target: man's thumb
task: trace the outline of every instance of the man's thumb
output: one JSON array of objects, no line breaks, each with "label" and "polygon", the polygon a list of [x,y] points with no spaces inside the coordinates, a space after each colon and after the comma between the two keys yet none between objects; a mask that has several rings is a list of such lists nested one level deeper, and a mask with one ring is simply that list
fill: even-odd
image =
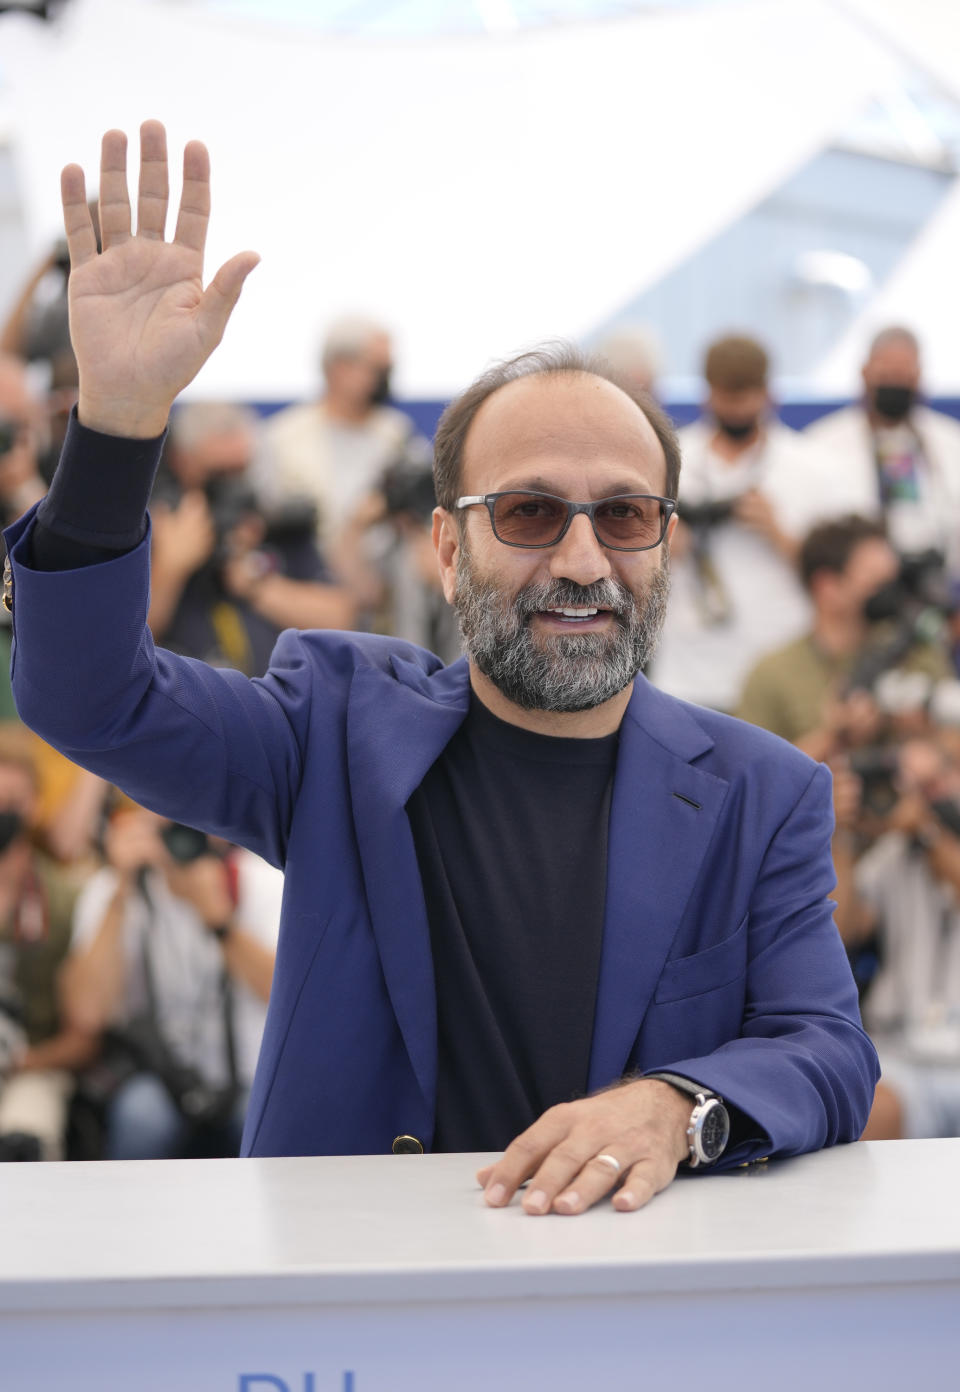
[{"label": "man's thumb", "polygon": [[204,333],[213,346],[220,341],[247,277],[260,261],[259,255],[251,250],[235,255],[220,268],[202,296],[198,310],[198,318]]}]

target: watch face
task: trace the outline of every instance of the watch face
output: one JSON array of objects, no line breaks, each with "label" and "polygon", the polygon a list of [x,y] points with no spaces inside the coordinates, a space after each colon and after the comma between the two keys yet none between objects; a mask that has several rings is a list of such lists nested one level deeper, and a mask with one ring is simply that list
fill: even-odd
[{"label": "watch face", "polygon": [[729,1116],[725,1107],[720,1102],[714,1102],[712,1106],[708,1103],[703,1115],[699,1135],[700,1145],[706,1162],[716,1160],[723,1152],[729,1139],[730,1129]]}]

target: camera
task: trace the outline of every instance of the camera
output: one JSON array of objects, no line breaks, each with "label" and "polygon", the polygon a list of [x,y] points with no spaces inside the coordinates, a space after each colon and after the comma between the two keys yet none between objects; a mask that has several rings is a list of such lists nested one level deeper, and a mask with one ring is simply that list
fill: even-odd
[{"label": "camera", "polygon": [[42,1151],[40,1139],[33,1134],[18,1131],[7,1133],[0,1137],[0,1163],[21,1162],[38,1162],[42,1160]]},{"label": "camera", "polygon": [[317,508],[311,499],[297,496],[287,498],[268,508],[263,507],[254,490],[244,478],[222,474],[209,478],[203,487],[213,522],[216,540],[211,562],[219,569],[229,559],[231,535],[238,526],[253,515],[263,526],[263,536],[259,543],[260,549],[282,551],[314,540],[317,524]]},{"label": "camera", "polygon": [[849,757],[850,769],[861,781],[861,809],[883,818],[891,812],[899,799],[896,781],[899,770],[899,751],[894,745],[866,746],[851,752]]},{"label": "camera", "polygon": [[164,845],[172,858],[177,864],[187,865],[206,855],[213,853],[208,836],[203,832],[180,823],[172,823],[162,829],[160,835]]},{"label": "camera", "polygon": [[428,521],[437,505],[432,471],[404,457],[391,465],[384,471],[378,487],[384,498],[387,516],[393,518],[402,515],[410,515],[421,521]]},{"label": "camera", "polygon": [[679,510],[679,516],[692,530],[707,531],[730,521],[740,500],[739,495],[723,500],[710,500],[695,504],[681,503]]},{"label": "camera", "polygon": [[16,444],[20,428],[19,423],[0,418],[0,457],[10,452]]},{"label": "camera", "polygon": [[260,514],[265,526],[264,547],[281,549],[313,541],[316,535],[318,516],[317,505],[306,497],[291,496],[266,509],[260,509]]},{"label": "camera", "polygon": [[20,813],[14,810],[1,810],[0,815],[0,855],[4,854],[13,841],[20,835],[24,827],[23,819]]},{"label": "camera", "polygon": [[947,622],[959,609],[948,579],[942,554],[934,550],[902,558],[900,575],[872,595],[864,604],[864,616],[870,624],[893,624],[893,632],[887,641],[864,652],[855,665],[846,690],[872,690],[881,677],[899,664],[916,645],[940,640]]}]

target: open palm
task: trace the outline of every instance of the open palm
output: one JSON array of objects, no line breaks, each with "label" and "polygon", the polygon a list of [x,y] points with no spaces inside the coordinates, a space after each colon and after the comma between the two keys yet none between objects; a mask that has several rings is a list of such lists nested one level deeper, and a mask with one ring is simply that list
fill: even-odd
[{"label": "open palm", "polygon": [[69,290],[71,336],[79,367],[80,391],[79,412],[82,423],[109,433],[146,436],[162,432],[174,397],[191,381],[220,340],[247,275],[259,258],[247,251],[227,261],[207,288],[203,289],[203,256],[209,213],[209,159],[204,145],[191,141],[185,149],[183,192],[173,241],[163,240],[169,194],[165,128],[158,122],[149,121],[141,127],[141,161],[136,235],[132,231],[126,172],[126,137],[119,131],[107,132],[102,143],[100,201],[102,254],[98,254],[95,234],[87,207],[83,171],[76,165],[67,166],[62,175],[64,218],[71,259]]}]

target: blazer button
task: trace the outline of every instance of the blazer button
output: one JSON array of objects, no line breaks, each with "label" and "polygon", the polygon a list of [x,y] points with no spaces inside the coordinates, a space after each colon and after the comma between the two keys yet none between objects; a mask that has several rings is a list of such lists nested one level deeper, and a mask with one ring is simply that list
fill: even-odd
[{"label": "blazer button", "polygon": [[392,1152],[395,1154],[421,1154],[425,1151],[422,1142],[414,1136],[408,1135],[399,1135],[392,1141]]}]

